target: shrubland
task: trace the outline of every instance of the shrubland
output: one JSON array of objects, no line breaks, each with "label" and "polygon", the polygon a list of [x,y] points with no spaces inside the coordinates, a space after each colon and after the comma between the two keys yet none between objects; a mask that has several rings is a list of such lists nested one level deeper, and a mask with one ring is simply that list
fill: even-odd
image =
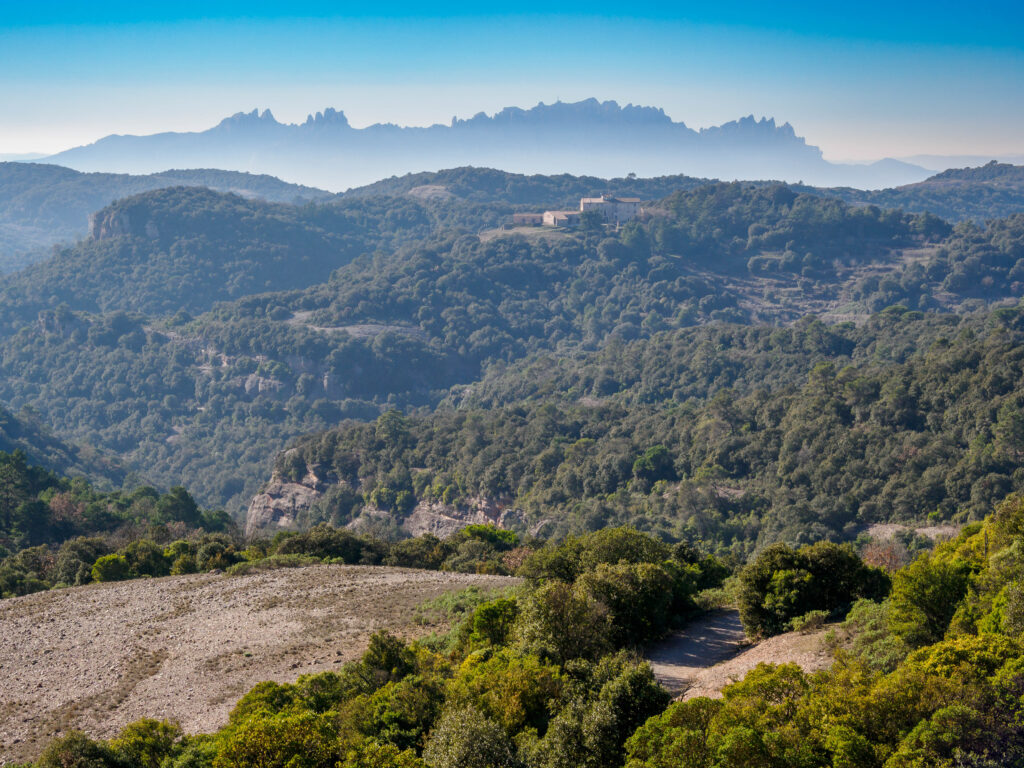
[{"label": "shrubland", "polygon": [[[210,735],[185,735],[172,723],[141,720],[107,743],[74,732],[55,741],[34,765],[130,765],[262,767],[269,766],[481,766],[763,767],[1017,765],[1024,759],[1024,737],[1019,722],[1024,675],[1018,583],[1024,575],[1018,554],[1024,534],[1024,499],[1013,495],[987,517],[890,576],[871,574],[848,548],[819,545],[799,551],[768,550],[739,574],[745,585],[760,585],[767,602],[796,611],[809,607],[847,617],[832,628],[835,662],[822,672],[806,673],[794,664],[761,665],[723,689],[722,698],[671,702],[633,649],[693,611],[691,597],[701,583],[720,584],[720,565],[687,547],[674,548],[635,530],[605,530],[536,550],[520,569],[527,582],[517,593],[477,603],[449,634],[408,645],[384,633],[376,634],[362,659],[333,672],[301,677],[294,683],[261,683],[239,701],[225,726]],[[766,590],[759,576],[777,561],[776,577]],[[785,596],[799,582],[810,588],[799,601]]]}]

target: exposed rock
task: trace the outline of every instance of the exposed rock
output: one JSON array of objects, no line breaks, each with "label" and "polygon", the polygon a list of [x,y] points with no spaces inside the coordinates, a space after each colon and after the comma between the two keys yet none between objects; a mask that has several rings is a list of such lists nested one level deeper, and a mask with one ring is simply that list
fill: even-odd
[{"label": "exposed rock", "polygon": [[[521,510],[510,507],[508,500],[474,497],[468,500],[468,504],[461,508],[439,502],[421,502],[399,524],[400,529],[411,536],[418,536],[429,533],[441,538],[447,538],[469,525],[488,524],[501,528],[521,528],[526,523]],[[366,508],[351,526],[357,530],[363,524],[363,520],[370,522],[390,513],[372,508]]]},{"label": "exposed rock", "polygon": [[251,537],[261,534],[271,534],[281,530],[296,530],[298,514],[312,505],[323,494],[323,485],[316,476],[311,473],[304,478],[302,484],[287,480],[275,472],[270,481],[263,491],[252,499],[246,515],[246,536]]}]

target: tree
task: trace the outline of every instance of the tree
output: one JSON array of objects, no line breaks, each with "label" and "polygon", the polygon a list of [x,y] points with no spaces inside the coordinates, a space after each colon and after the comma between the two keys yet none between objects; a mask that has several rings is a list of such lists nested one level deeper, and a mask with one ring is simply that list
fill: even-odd
[{"label": "tree", "polygon": [[501,726],[483,715],[480,711],[472,707],[452,708],[443,714],[431,734],[423,753],[424,762],[432,768],[521,768],[512,743]]},{"label": "tree", "polygon": [[83,732],[71,731],[66,735],[51,742],[35,764],[36,768],[120,768],[115,756],[105,744],[91,740]]},{"label": "tree", "polygon": [[889,590],[889,578],[879,569],[866,566],[850,546],[820,542],[797,550],[781,543],[767,547],[740,572],[737,601],[743,626],[749,635],[773,635],[785,631],[790,620],[819,609],[834,614],[843,614],[857,598],[881,599]]},{"label": "tree", "polygon": [[560,663],[577,658],[595,659],[610,648],[611,615],[607,607],[585,594],[576,593],[571,585],[561,582],[551,582],[540,587],[524,600],[520,617],[517,621],[515,635],[519,646],[526,651]]},{"label": "tree", "polygon": [[182,734],[181,728],[175,723],[146,718],[129,724],[121,732],[119,736],[110,743],[111,748],[121,762],[134,768],[159,768],[164,760],[173,756],[179,751]]},{"label": "tree", "polygon": [[213,763],[213,768],[334,768],[345,752],[339,740],[335,718],[328,714],[299,711],[269,716],[254,715],[240,722],[235,730],[228,733],[220,746]]},{"label": "tree", "polygon": [[91,575],[93,580],[99,582],[119,581],[128,579],[132,577],[131,567],[127,559],[122,554],[110,554],[98,558],[92,568]]},{"label": "tree", "polygon": [[941,640],[960,603],[966,594],[969,582],[969,565],[963,561],[934,557],[924,552],[911,564],[894,575],[891,599],[890,625],[895,633],[911,646],[920,646]]}]

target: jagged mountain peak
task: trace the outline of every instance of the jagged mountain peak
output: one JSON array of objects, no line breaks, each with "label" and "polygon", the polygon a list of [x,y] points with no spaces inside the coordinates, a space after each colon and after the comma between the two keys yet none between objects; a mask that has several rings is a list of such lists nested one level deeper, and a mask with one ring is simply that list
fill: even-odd
[{"label": "jagged mountain peak", "polygon": [[308,115],[306,120],[303,124],[304,127],[321,127],[325,126],[350,127],[349,122],[344,112],[327,106],[323,111]]},{"label": "jagged mountain peak", "polygon": [[265,109],[261,113],[259,109],[254,109],[250,112],[238,112],[222,120],[216,127],[219,128],[229,128],[251,126],[270,125],[277,126],[281,125],[274,117],[270,109]]}]

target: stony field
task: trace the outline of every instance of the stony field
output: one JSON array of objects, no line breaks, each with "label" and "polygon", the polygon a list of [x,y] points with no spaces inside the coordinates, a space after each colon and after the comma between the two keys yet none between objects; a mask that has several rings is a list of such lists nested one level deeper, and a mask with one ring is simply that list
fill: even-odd
[{"label": "stony field", "polygon": [[362,654],[371,633],[383,627],[407,638],[437,629],[415,622],[417,607],[427,600],[467,587],[500,588],[515,582],[508,578],[378,567],[320,565],[237,576],[207,574],[140,580],[50,591],[0,602],[0,764],[34,758],[54,735],[77,728],[95,737],[111,737],[125,724],[145,716],[177,720],[187,732],[209,732],[224,724],[235,701],[261,680],[294,681],[299,675],[331,669]]}]

